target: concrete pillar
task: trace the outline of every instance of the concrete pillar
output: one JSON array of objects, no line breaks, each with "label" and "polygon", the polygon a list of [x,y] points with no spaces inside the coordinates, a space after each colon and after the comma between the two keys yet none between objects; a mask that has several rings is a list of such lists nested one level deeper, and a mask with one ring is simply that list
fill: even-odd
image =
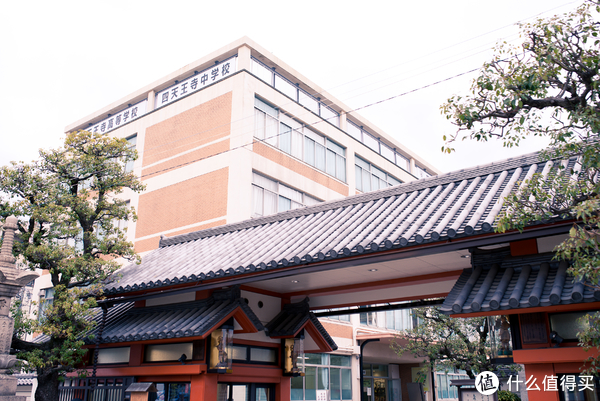
[{"label": "concrete pillar", "polygon": [[409,172],[414,175],[416,175],[415,163],[415,159],[414,158],[410,158],[410,168]]},{"label": "concrete pillar", "polygon": [[248,71],[251,71],[251,50],[248,46],[243,46],[238,49],[237,66],[237,70],[239,71],[244,69]]},{"label": "concrete pillar", "polygon": [[155,106],[155,91],[151,90],[153,91],[148,92],[147,98],[147,102],[146,113],[149,113],[154,110]]}]

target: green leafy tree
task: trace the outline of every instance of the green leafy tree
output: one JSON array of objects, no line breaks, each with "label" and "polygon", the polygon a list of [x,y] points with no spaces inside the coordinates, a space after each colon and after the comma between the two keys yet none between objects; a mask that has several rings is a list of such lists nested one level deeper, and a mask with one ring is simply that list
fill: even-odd
[{"label": "green leafy tree", "polygon": [[449,370],[464,370],[470,378],[474,379],[479,372],[486,371],[494,371],[495,367],[491,361],[491,356],[488,317],[481,317],[464,319],[450,317],[442,313],[436,307],[431,307],[412,310],[421,323],[414,328],[403,333],[402,337],[397,339],[392,345],[392,349],[399,355],[409,352],[417,358],[426,357],[425,366],[427,372],[434,370],[438,371]]},{"label": "green leafy tree", "polygon": [[[117,222],[136,219],[134,211],[119,196],[124,190],[141,191],[143,186],[132,172],[126,172],[126,162],[137,159],[136,151],[130,148],[126,140],[113,138],[102,134],[79,131],[67,135],[63,148],[46,151],[41,150],[39,159],[29,164],[13,162],[10,166],[0,168],[0,215],[4,218],[12,214],[19,218],[18,229],[19,241],[15,241],[13,252],[32,269],[44,269],[49,272],[54,290],[53,303],[44,305],[43,313],[35,319],[30,319],[22,313],[16,313],[12,347],[24,362],[23,367],[37,373],[38,386],[35,397],[37,401],[58,399],[58,386],[61,379],[67,372],[74,371],[85,355],[81,334],[91,330],[93,323],[89,320],[90,308],[96,306],[96,299],[102,295],[102,284],[119,266],[119,258],[136,259],[132,244],[126,240],[126,234],[119,229]],[[23,341],[26,333],[42,333],[48,341],[40,343]]]},{"label": "green leafy tree", "polygon": [[[523,44],[518,48],[505,43],[498,45],[493,61],[485,64],[472,84],[470,96],[455,96],[442,106],[442,111],[458,128],[457,134],[445,140],[444,152],[453,152],[452,142],[461,139],[487,140],[498,137],[506,147],[518,146],[520,141],[531,135],[548,137],[551,145],[541,153],[543,158],[555,161],[552,171],[538,171],[528,181],[523,189],[507,198],[507,206],[498,218],[498,230],[523,229],[525,225],[559,217],[576,219],[568,239],[557,248],[557,258],[571,260],[570,273],[579,278],[585,276],[596,287],[600,286],[600,232],[598,228],[600,199],[600,142],[598,137],[600,130],[600,25],[599,20],[600,6],[598,1],[588,1],[574,11],[564,15],[521,25]],[[600,348],[600,337],[597,329],[600,325],[600,314],[591,315],[590,329],[579,334],[582,346]],[[600,366],[597,359],[591,358],[591,372],[598,372]],[[575,165],[564,165],[559,161],[577,157]]]}]

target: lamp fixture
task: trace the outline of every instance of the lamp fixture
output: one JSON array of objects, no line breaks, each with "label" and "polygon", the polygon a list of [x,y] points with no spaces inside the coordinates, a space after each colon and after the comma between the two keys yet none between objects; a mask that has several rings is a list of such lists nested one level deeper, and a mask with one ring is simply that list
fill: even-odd
[{"label": "lamp fixture", "polygon": [[371,269],[367,270],[370,272],[376,272],[379,270],[375,268]]}]

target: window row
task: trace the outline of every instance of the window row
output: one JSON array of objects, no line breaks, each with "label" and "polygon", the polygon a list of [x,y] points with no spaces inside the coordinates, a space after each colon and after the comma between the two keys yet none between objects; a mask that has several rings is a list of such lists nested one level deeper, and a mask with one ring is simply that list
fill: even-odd
[{"label": "window row", "polygon": [[401,309],[399,310],[393,310],[381,312],[366,312],[360,313],[360,324],[374,326],[399,331],[410,330],[419,325],[418,318],[413,314],[411,309]]},{"label": "window row", "polygon": [[302,124],[280,112],[274,107],[255,97],[255,137],[277,148],[342,181],[346,183],[346,168],[345,149],[332,141],[315,132]]},{"label": "window row", "polygon": [[291,380],[291,400],[317,400],[317,390],[329,390],[330,400],[352,400],[351,357],[343,355],[317,354],[305,354],[305,360],[299,363],[305,374],[305,377],[293,377]]},{"label": "window row", "polygon": [[410,166],[409,159],[397,152],[361,127],[349,120],[347,122],[347,133],[354,138],[399,167],[409,172]]},{"label": "window row", "polygon": [[271,86],[275,87],[278,90],[302,105],[329,122],[338,127],[340,121],[338,113],[313,96],[285,78],[273,70],[269,68],[256,59],[252,58],[252,73]]},{"label": "window row", "polygon": [[321,201],[304,193],[291,188],[259,174],[253,172],[253,186],[252,216],[257,217],[264,216],[276,213],[316,204]]},{"label": "window row", "polygon": [[[179,361],[182,355],[186,355],[184,360],[200,360],[204,359],[204,353],[205,341],[195,341],[191,342],[147,345],[144,348],[144,362],[168,362]],[[230,358],[234,361],[240,363],[277,364],[278,360],[277,355],[277,348],[269,348],[235,344],[232,348]],[[113,348],[100,348],[98,351],[98,364],[115,364],[128,363],[130,358],[130,347],[117,347]]]},{"label": "window row", "polygon": [[362,192],[367,192],[385,188],[389,186],[399,185],[401,181],[388,174],[384,171],[376,167],[357,156],[355,159],[356,189]]}]

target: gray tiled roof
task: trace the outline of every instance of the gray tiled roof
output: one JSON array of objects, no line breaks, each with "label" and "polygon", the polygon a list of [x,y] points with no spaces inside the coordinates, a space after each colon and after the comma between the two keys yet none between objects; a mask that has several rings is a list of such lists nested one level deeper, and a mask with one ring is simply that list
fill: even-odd
[{"label": "gray tiled roof", "polygon": [[133,264],[120,269],[121,279],[107,286],[107,294],[118,294],[138,290],[239,275],[316,261],[329,260],[342,256],[351,256],[388,249],[407,247],[490,232],[503,204],[498,200],[515,191],[527,175],[544,170],[545,162],[540,161],[537,152],[520,157],[428,178],[393,187],[277,214],[164,239],[160,243],[160,248],[146,255],[140,265]]},{"label": "gray tiled roof", "polygon": [[309,320],[317,329],[333,350],[338,349],[337,345],[316,317],[309,309],[309,299],[306,297],[303,301],[291,304],[285,304],[280,313],[273,318],[266,326],[269,337],[288,337],[293,336],[304,327]]},{"label": "gray tiled roof", "polygon": [[476,263],[473,269],[465,269],[446,298],[440,309],[444,314],[472,313],[520,309],[524,308],[592,302],[600,301],[600,291],[584,281],[578,281],[566,273],[568,262],[560,262],[552,260],[553,253],[519,257],[502,257],[488,260],[487,263]]},{"label": "gray tiled roof", "polygon": [[[149,307],[133,308],[133,302],[118,304],[108,310],[107,319],[102,336],[101,343],[108,343],[125,342],[171,338],[179,338],[203,336],[213,330],[218,323],[228,315],[239,307],[252,322],[256,329],[261,332],[264,328],[260,321],[251,309],[239,296],[239,289],[236,296],[230,296],[231,290],[225,291],[215,291],[211,297],[198,301]],[[98,326],[92,333],[97,334],[99,330]],[[96,319],[100,319],[100,312]],[[89,340],[90,344],[95,340]]]}]

